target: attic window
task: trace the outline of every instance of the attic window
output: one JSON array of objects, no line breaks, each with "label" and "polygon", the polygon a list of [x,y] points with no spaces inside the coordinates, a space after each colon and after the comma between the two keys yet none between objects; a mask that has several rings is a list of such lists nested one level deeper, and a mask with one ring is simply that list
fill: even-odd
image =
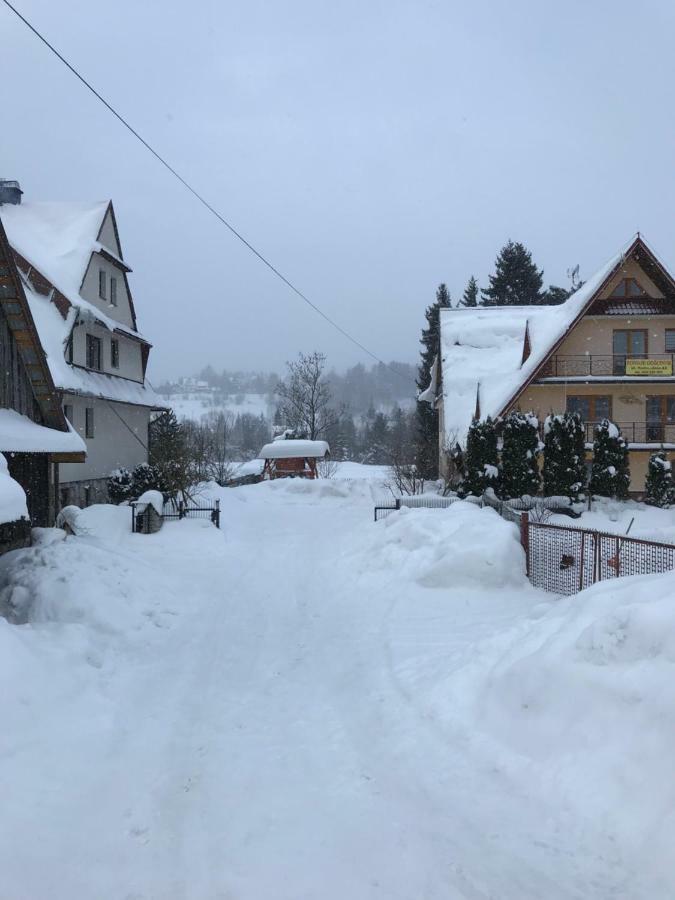
[{"label": "attic window", "polygon": [[116,277],[110,277],[110,302],[112,306],[117,306],[117,281]]},{"label": "attic window", "polygon": [[102,300],[106,298],[106,273],[104,269],[99,269],[99,296]]},{"label": "attic window", "polygon": [[630,298],[646,296],[646,293],[635,278],[629,277],[621,280],[616,286],[612,292],[611,296],[619,298]]}]

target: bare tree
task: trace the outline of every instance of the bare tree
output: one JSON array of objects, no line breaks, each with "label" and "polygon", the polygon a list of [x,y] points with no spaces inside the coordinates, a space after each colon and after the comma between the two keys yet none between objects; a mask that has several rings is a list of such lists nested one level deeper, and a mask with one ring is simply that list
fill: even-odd
[{"label": "bare tree", "polygon": [[285,425],[312,440],[323,438],[328,430],[336,425],[340,419],[340,412],[332,407],[332,400],[329,386],[324,374],[326,359],[324,354],[315,351],[307,355],[300,353],[297,360],[287,363],[288,372],[285,380],[277,385],[276,393],[280,400],[279,409]]}]

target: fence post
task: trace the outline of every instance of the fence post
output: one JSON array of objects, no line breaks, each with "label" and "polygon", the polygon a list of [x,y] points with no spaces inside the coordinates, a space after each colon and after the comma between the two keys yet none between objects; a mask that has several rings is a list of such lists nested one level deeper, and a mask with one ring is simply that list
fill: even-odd
[{"label": "fence post", "polygon": [[220,527],[220,500],[216,498],[214,506],[214,523],[219,530]]},{"label": "fence post", "polygon": [[136,533],[136,518],[135,503],[131,502],[130,506],[132,517],[132,533]]},{"label": "fence post", "polygon": [[395,503],[395,507],[398,511],[399,510],[401,509],[401,500],[400,498],[396,498]]},{"label": "fence post", "polygon": [[525,551],[526,559],[526,575],[529,579],[530,573],[529,548],[529,517],[527,512],[522,512],[520,516],[520,538],[522,547]]},{"label": "fence post", "polygon": [[581,544],[579,584],[579,591],[583,590],[584,563],[585,565],[585,538],[586,532],[582,530],[581,535]]},{"label": "fence post", "polygon": [[182,500],[179,501],[178,510],[178,516],[179,520],[182,520],[185,516],[185,514],[184,501]]}]

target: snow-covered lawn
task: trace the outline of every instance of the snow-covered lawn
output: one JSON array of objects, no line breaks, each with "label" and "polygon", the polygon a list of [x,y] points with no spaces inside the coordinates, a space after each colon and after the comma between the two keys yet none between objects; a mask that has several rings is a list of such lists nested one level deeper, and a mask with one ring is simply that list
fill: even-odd
[{"label": "snow-covered lawn", "polygon": [[661,509],[634,500],[617,501],[601,498],[593,499],[592,510],[585,509],[580,518],[572,521],[568,516],[552,515],[550,523],[586,528],[613,533],[625,534],[630,525],[630,536],[668,543],[675,543],[675,508]]},{"label": "snow-covered lawn", "polygon": [[195,519],[168,523],[158,535],[130,535],[127,508],[92,507],[81,515],[90,533],[63,541],[45,531],[38,546],[0,559],[1,598],[21,625],[0,620],[0,677],[2,681],[0,748],[0,897],[4,900],[362,900],[379,897],[406,900],[561,900],[567,898],[664,898],[674,897],[672,751],[675,728],[675,576],[618,579],[563,601],[537,592],[525,580],[517,530],[489,510],[459,502],[446,510],[403,510],[374,525],[371,512],[380,481],[358,480],[280,481],[221,491],[223,531]]}]

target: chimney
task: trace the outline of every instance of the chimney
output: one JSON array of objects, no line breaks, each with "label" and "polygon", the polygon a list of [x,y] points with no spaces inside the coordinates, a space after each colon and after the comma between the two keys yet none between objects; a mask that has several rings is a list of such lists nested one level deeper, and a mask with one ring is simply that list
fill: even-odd
[{"label": "chimney", "polygon": [[7,204],[20,205],[21,201],[22,191],[18,181],[14,180],[0,179],[0,205]]}]

